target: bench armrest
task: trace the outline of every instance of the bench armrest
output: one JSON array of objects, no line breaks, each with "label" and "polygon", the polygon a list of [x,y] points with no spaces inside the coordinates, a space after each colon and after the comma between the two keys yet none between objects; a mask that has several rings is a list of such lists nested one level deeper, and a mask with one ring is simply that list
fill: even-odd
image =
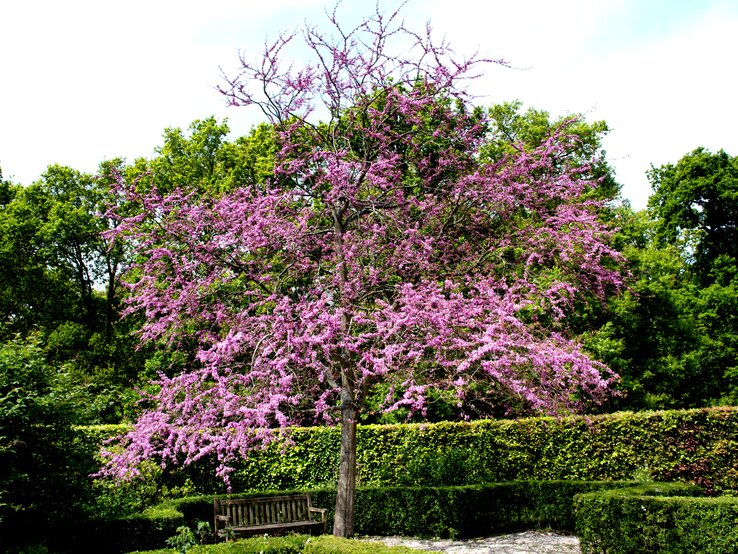
[{"label": "bench armrest", "polygon": [[230,519],[229,516],[223,515],[216,515],[215,518],[216,521],[228,523]]},{"label": "bench armrest", "polygon": [[321,514],[321,519],[324,523],[326,519],[326,513],[327,509],[321,508],[310,507],[309,510],[312,513],[317,513]]}]

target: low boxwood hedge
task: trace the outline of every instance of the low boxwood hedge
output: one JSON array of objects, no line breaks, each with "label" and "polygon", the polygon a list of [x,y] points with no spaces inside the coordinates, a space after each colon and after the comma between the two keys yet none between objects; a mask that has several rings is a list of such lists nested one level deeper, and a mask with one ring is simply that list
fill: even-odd
[{"label": "low boxwood hedge", "polygon": [[548,528],[573,532],[575,527],[573,497],[579,493],[608,488],[632,485],[634,482],[540,481],[518,481],[454,487],[391,487],[363,488],[357,491],[355,524],[356,532],[369,535],[399,535],[421,537],[463,538],[476,537],[532,528]]},{"label": "low boxwood hedge", "polygon": [[[634,482],[536,481],[522,481],[453,487],[361,487],[357,490],[355,532],[365,535],[397,535],[446,538],[475,537],[530,528],[550,528],[571,532],[575,529],[573,499],[576,494],[616,487],[633,486]],[[83,550],[95,550],[114,553],[159,548],[183,525],[194,528],[198,521],[211,521],[213,495],[207,495],[166,501],[136,516],[112,520],[101,520],[86,524],[83,531],[72,535],[76,547]],[[314,506],[327,508],[328,533],[332,530],[336,493],[332,488],[310,490]],[[296,491],[275,491],[232,495],[241,497],[283,494]]]},{"label": "low boxwood hedge", "polygon": [[[583,553],[690,552],[738,552],[738,497],[706,498],[698,486],[680,483],[656,483],[638,484],[631,481],[519,481],[454,487],[362,487],[357,490],[355,530],[358,534],[466,538],[534,528],[547,528],[576,533],[580,539]],[[125,552],[163,546],[181,524],[194,528],[199,520],[210,521],[213,496],[199,496],[164,502],[138,516],[94,523],[69,551]],[[311,554],[385,552],[365,543],[333,543],[333,537],[319,537],[297,548],[290,540],[255,539],[244,546],[236,546],[244,541],[213,547],[202,552],[252,552],[250,545],[262,545],[255,552],[305,552]],[[311,490],[314,504],[328,509],[329,533],[332,526],[336,489]],[[250,493],[238,496],[280,494],[293,491],[275,491],[271,493]]]},{"label": "low boxwood hedge", "polygon": [[[307,540],[303,553],[308,554],[417,554],[418,550],[402,546],[388,546],[378,542],[351,540],[326,535]],[[441,554],[440,552],[432,551],[424,551],[428,554]]]},{"label": "low boxwood hedge", "polygon": [[661,483],[638,487],[599,491],[577,495],[574,500],[576,516],[576,531],[583,553],[631,554],[645,552],[671,553],[700,552],[721,554],[738,553],[738,498],[732,497],[707,498],[698,496],[701,490],[683,485]]},{"label": "low boxwood hedge", "polygon": [[80,521],[55,530],[47,537],[28,537],[29,541],[42,538],[52,552],[101,552],[112,553],[157,548],[165,544],[166,540],[175,534],[178,527],[183,525],[194,526],[199,521],[211,521],[213,513],[213,495],[202,495],[166,501],[145,510],[141,513],[119,517],[112,517],[108,514],[102,514],[98,517]]}]

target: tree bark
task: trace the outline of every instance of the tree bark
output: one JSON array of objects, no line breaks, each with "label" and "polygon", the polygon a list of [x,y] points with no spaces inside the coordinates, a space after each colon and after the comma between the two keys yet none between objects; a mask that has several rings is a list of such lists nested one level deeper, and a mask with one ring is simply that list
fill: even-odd
[{"label": "tree bark", "polygon": [[[355,380],[354,368],[352,364],[351,354],[343,347],[339,354],[341,373],[341,440],[339,474],[333,534],[338,537],[351,538],[354,533],[354,509],[356,482],[356,445],[357,407],[354,394]],[[341,320],[341,330],[345,336],[349,334],[350,324],[350,310],[347,306],[346,285],[348,279],[344,251],[343,235],[345,231],[343,216],[348,204],[344,199],[333,205],[333,214],[337,263],[338,285],[342,309]]]},{"label": "tree bark", "polygon": [[356,445],[357,409],[352,399],[344,399],[342,404],[341,425],[341,441],[339,474],[333,536],[349,538],[354,535],[354,510],[357,468],[356,463]]}]

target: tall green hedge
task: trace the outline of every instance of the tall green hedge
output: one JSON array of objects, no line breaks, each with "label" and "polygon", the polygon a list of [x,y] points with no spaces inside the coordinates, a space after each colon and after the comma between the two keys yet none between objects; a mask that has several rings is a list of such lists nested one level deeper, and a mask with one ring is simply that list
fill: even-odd
[{"label": "tall green hedge", "polygon": [[[368,486],[407,485],[428,486],[459,485],[518,480],[610,480],[649,477],[659,481],[685,481],[719,491],[738,489],[738,407],[632,413],[628,412],[588,417],[538,418],[450,423],[360,426],[358,430],[359,485]],[[335,428],[295,428],[292,434],[293,444],[283,448],[277,444],[238,463],[233,479],[233,491],[305,489],[335,485],[339,451],[339,431]],[[223,486],[214,477],[210,467],[205,464],[164,475],[156,469],[151,475],[175,492],[223,492]],[[89,429],[94,443],[124,428]]]}]

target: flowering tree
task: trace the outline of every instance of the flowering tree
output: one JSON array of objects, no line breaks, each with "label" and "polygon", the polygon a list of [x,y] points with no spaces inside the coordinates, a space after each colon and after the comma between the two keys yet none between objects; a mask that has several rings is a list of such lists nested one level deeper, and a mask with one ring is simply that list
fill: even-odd
[{"label": "flowering tree", "polygon": [[[241,187],[217,197],[206,197],[183,186],[165,195],[120,181],[118,189],[143,207],[139,215],[121,218],[114,237],[128,236],[141,256],[131,286],[131,310],[146,312],[143,340],[196,343],[192,368],[174,377],[161,376],[150,406],[123,440],[124,452],[110,455],[106,473],[129,478],[142,458],[187,464],[205,456],[217,457],[219,474],[227,480],[231,461],[270,441],[288,426],[305,421],[341,424],[341,454],[334,534],[352,536],[356,462],[356,419],[372,384],[388,383],[387,411],[402,406],[423,413],[428,389],[454,391],[463,407],[466,393],[481,383],[539,411],[559,414],[604,399],[614,375],[590,358],[567,336],[566,315],[576,301],[599,298],[620,285],[617,254],[606,245],[610,235],[597,219],[598,204],[581,196],[598,183],[587,181],[584,166],[568,167],[566,153],[576,145],[563,128],[535,149],[484,164],[477,155],[485,140],[485,120],[458,86],[483,59],[456,61],[449,47],[408,31],[396,18],[378,13],[347,32],[332,13],[334,39],[308,27],[301,35],[316,62],[299,69],[282,69],[280,57],[297,36],[280,37],[255,65],[242,58],[243,71],[222,90],[233,105],[258,105],[271,120],[279,146],[273,178],[266,183]],[[391,54],[390,42],[398,41],[406,56]]]}]

